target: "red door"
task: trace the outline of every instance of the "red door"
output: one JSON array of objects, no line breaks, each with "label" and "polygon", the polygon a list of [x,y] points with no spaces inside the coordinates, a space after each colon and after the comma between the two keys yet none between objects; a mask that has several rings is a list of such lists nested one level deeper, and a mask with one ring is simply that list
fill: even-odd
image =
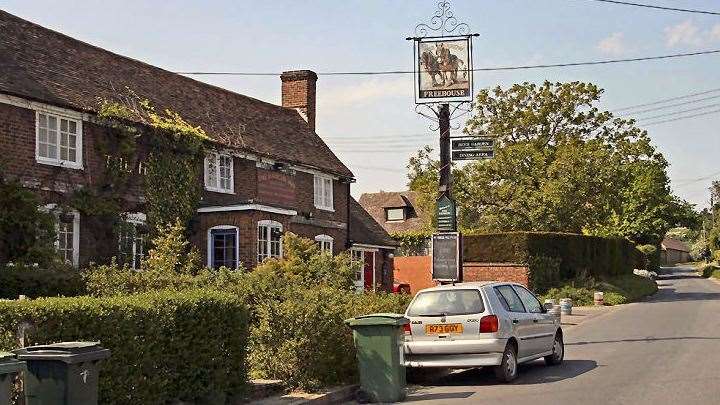
[{"label": "red door", "polygon": [[373,290],[374,282],[374,252],[368,251],[364,251],[364,286],[365,290]]}]

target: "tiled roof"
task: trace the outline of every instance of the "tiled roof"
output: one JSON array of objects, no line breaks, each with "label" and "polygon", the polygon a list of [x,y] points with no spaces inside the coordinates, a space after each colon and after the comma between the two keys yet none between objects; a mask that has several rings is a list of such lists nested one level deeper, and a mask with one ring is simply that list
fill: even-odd
[{"label": "tiled roof", "polygon": [[[419,231],[423,229],[424,225],[422,211],[418,206],[416,202],[417,195],[414,191],[391,192],[386,192],[382,191],[377,193],[366,193],[362,194],[359,202],[365,209],[388,233],[412,231]],[[396,221],[386,222],[385,208],[398,208],[403,207],[411,208],[415,216],[410,217],[403,221]]]},{"label": "tiled roof", "polygon": [[666,238],[662,241],[661,245],[663,249],[667,250],[667,249],[680,251],[685,252],[690,252],[689,248],[683,241],[675,239],[670,238]]},{"label": "tiled roof", "polygon": [[350,206],[350,231],[349,238],[355,243],[385,246],[399,246],[398,242],[389,236],[387,232],[373,218],[353,197],[349,200]]},{"label": "tiled roof", "polygon": [[352,173],[333,153],[317,134],[312,131],[297,111],[268,103],[179,75],[96,47],[24,20],[0,10],[0,92],[61,107],[88,112],[96,112],[101,99],[114,100],[120,94],[126,95],[128,88],[141,97],[149,99],[159,112],[167,108],[178,113],[193,125],[200,125],[216,142],[250,153],[286,162],[308,166],[337,175],[351,177]]}]

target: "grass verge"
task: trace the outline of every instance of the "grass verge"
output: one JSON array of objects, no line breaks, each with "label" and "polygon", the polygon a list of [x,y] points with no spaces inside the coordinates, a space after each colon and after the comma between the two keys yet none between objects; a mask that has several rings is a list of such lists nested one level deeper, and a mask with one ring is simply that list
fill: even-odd
[{"label": "grass verge", "polygon": [[553,298],[551,299],[569,298],[573,300],[573,305],[578,306],[582,306],[593,305],[593,294],[597,291],[604,291],[604,301],[606,305],[616,305],[636,301],[657,291],[657,285],[654,280],[632,274],[629,274],[598,281],[592,279],[584,280],[570,280],[565,282],[559,286],[549,290],[541,296],[544,299]]}]

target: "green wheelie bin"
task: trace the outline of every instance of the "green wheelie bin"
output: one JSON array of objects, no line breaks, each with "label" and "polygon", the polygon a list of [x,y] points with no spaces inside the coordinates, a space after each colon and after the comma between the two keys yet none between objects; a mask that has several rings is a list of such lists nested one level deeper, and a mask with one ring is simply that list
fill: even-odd
[{"label": "green wheelie bin", "polygon": [[101,347],[99,342],[65,342],[54,344],[27,347],[15,351],[19,360],[24,360],[28,366],[25,375],[25,391],[26,405],[97,405],[98,399],[99,361],[110,357],[110,351]]},{"label": "green wheelie bin", "polygon": [[379,313],[350,318],[344,322],[353,330],[353,337],[357,352],[358,365],[360,376],[361,394],[366,396],[368,400],[375,402],[395,402],[402,401],[406,395],[406,377],[404,364],[403,343],[403,326],[410,321],[401,314]]},{"label": "green wheelie bin", "polygon": [[17,360],[14,354],[0,351],[0,405],[10,405],[11,401],[11,391],[14,385],[14,375],[25,369],[25,363]]}]

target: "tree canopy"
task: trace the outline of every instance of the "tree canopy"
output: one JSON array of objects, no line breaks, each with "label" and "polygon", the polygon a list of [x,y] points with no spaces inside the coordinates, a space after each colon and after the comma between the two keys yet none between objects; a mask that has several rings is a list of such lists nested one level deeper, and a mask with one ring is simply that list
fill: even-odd
[{"label": "tree canopy", "polygon": [[[695,220],[693,207],[672,195],[666,170],[669,164],[651,143],[646,131],[635,126],[634,120],[615,117],[597,106],[603,91],[594,84],[577,82],[563,83],[546,82],[540,85],[529,83],[516,84],[506,89],[499,87],[479,91],[474,108],[474,116],[468,121],[464,131],[468,136],[494,137],[496,143],[495,158],[453,167],[453,196],[458,202],[460,227],[466,231],[551,231],[581,233],[606,236],[624,236],[638,243],[657,243],[669,228]],[[421,201],[431,213],[437,193],[437,162],[431,158],[431,149],[427,146],[409,161],[409,187],[422,195]]]}]

